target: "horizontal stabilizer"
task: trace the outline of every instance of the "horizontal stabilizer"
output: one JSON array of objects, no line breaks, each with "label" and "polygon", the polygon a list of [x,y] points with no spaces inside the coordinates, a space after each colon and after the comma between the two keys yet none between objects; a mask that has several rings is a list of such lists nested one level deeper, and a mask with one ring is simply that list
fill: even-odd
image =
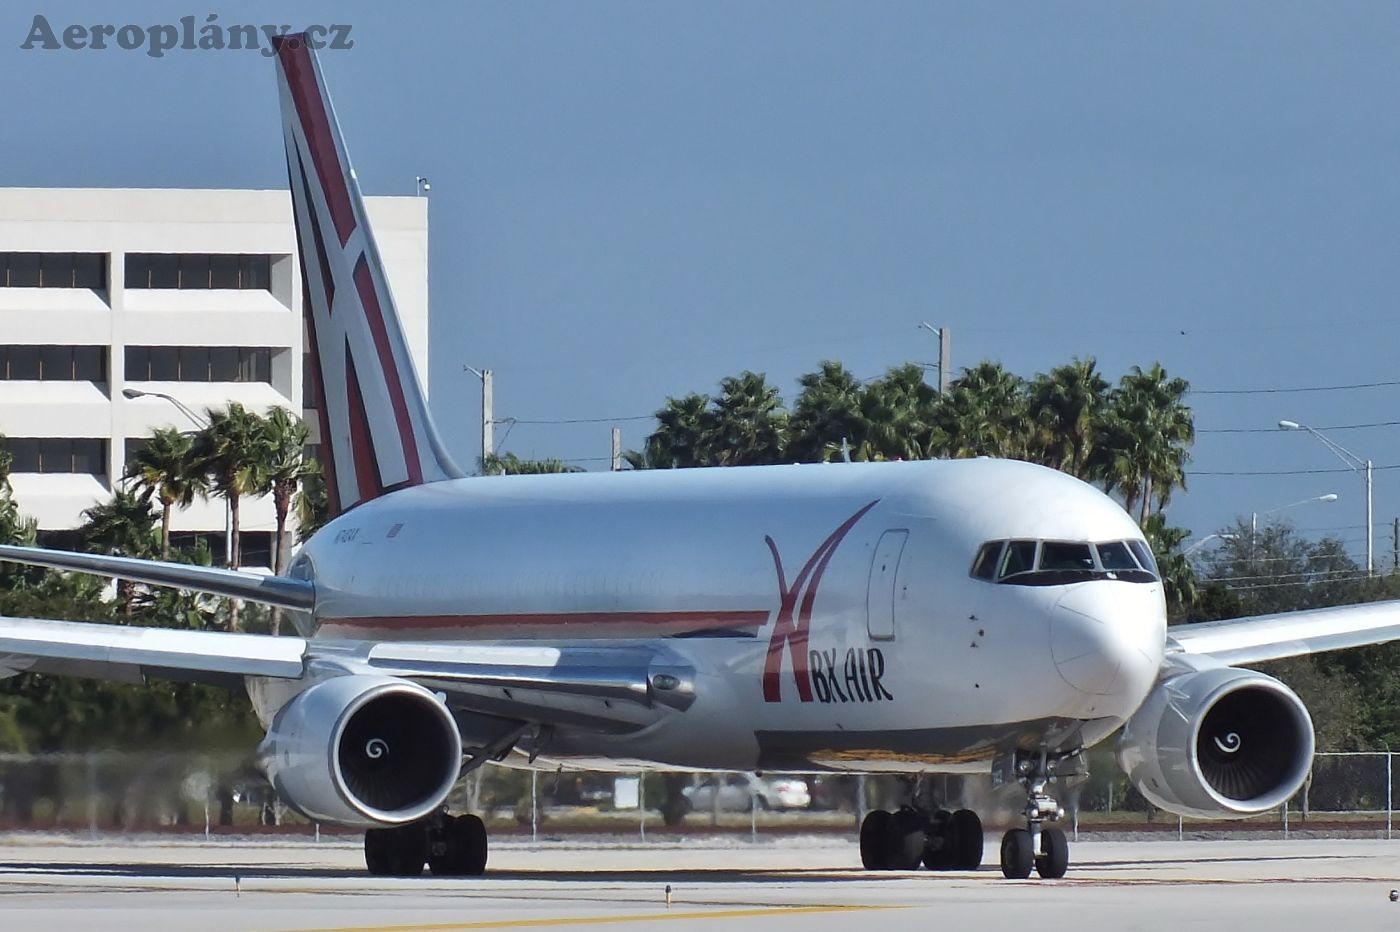
[{"label": "horizontal stabilizer", "polygon": [[314,585],[308,581],[217,568],[130,558],[27,547],[0,545],[0,560],[132,580],[139,582],[236,598],[288,609],[310,611],[314,603]]}]

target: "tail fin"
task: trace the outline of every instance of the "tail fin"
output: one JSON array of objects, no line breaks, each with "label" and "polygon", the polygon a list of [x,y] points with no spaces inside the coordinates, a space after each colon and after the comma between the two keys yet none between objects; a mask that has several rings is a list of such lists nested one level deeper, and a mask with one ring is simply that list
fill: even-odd
[{"label": "tail fin", "polygon": [[332,516],[397,488],[463,476],[444,448],[433,426],[390,292],[348,153],[315,55],[301,33],[274,37],[291,194],[302,272],[306,323]]}]

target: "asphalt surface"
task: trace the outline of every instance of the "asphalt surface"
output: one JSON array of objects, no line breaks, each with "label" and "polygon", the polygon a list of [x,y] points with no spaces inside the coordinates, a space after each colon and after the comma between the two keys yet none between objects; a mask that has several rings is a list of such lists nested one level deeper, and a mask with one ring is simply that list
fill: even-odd
[{"label": "asphalt surface", "polygon": [[1005,881],[994,865],[996,837],[988,835],[988,866],[979,872],[870,875],[851,868],[859,860],[854,844],[825,838],[793,838],[755,843],[718,838],[650,842],[574,839],[533,844],[505,840],[494,846],[487,876],[469,879],[385,879],[366,876],[357,844],[347,839],[314,840],[73,838],[18,835],[0,838],[0,929],[94,930],[418,930],[571,927],[649,929],[680,921],[682,929],[849,930],[930,929],[1236,929],[1360,930],[1400,928],[1400,905],[1388,896],[1400,886],[1400,841],[1305,839],[1086,841],[1073,845],[1071,874],[1061,881]]}]

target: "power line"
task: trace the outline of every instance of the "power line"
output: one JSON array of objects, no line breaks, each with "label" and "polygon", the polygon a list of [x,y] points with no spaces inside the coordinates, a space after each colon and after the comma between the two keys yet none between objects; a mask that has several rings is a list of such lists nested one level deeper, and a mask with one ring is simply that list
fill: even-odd
[{"label": "power line", "polygon": [[1326,392],[1400,386],[1400,381],[1378,381],[1374,382],[1337,385],[1284,388],[1238,389],[1189,389],[1188,394],[1205,395],[1242,395]]},{"label": "power line", "polygon": [[[1200,428],[1196,430],[1197,434],[1205,433],[1236,434],[1262,433],[1282,435],[1286,432],[1276,427],[1271,428]],[[1314,428],[1321,431],[1333,431],[1400,426],[1400,421],[1386,421],[1357,424],[1333,425]]]},{"label": "power line", "polygon": [[605,417],[558,419],[530,419],[510,418],[504,419],[519,425],[558,425],[600,423],[611,423],[627,421],[650,420],[655,418],[654,414],[617,417]]}]

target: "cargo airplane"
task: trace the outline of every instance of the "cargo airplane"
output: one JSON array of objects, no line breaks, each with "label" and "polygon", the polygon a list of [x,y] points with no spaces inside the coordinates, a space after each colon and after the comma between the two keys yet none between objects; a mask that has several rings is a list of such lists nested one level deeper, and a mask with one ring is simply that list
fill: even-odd
[{"label": "cargo airplane", "polygon": [[[0,619],[0,670],[132,680],[166,675],[246,689],[267,732],[256,757],[282,800],[311,819],[365,829],[365,862],[372,875],[480,875],[487,864],[487,834],[479,817],[446,809],[454,784],[488,760],[538,768],[879,772],[988,774],[1024,795],[1024,813],[1000,841],[1000,867],[1007,878],[1062,877],[1070,860],[1056,793],[1085,772],[1083,751],[1117,733],[1117,762],[1154,805],[1193,817],[1247,816],[1281,806],[1305,781],[1315,746],[1310,714],[1289,687],[1247,665],[1400,637],[1400,602],[1345,607],[1167,628],[1160,572],[1137,524],[1106,494],[1070,476],[1026,462],[980,459],[466,478],[445,452],[425,404],[319,64],[299,35],[277,39],[275,63],[332,520],[305,543],[284,577],[36,548],[0,547],[0,559],[245,599],[288,610],[299,636],[139,628],[39,619]],[[983,862],[984,830],[975,811],[941,809],[915,791],[897,812],[871,811],[859,829],[860,858],[868,870],[975,869]]]}]

